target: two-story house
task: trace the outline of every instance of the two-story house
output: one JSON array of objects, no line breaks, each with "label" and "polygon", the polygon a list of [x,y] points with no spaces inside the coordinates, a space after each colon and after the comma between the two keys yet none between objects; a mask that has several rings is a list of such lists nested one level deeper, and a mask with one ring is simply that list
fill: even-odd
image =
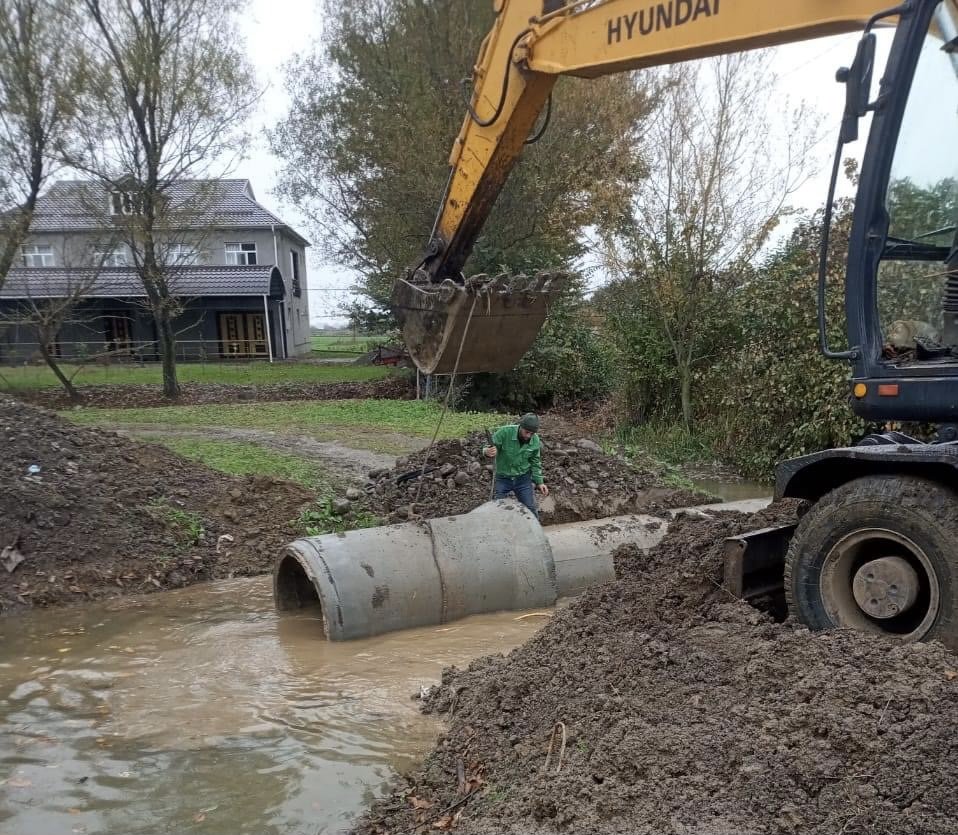
[{"label": "two-story house", "polygon": [[[180,359],[260,357],[285,358],[308,353],[311,349],[306,281],[305,249],[309,244],[301,235],[257,202],[248,179],[179,182],[170,192],[170,199],[188,204],[192,195],[202,195],[202,211],[180,214],[177,228],[171,229],[161,257],[169,272],[169,283],[183,310],[174,324]],[[22,247],[20,263],[11,269],[0,291],[0,362],[23,361],[36,354],[36,335],[27,316],[16,315],[35,303],[68,296],[73,287],[83,286],[83,299],[58,335],[55,351],[62,358],[105,355],[156,359],[156,332],[146,304],[146,293],[134,267],[133,254],[123,240],[119,224],[138,209],[127,194],[98,189],[85,181],[62,181],[51,186],[39,199],[28,238]]]}]

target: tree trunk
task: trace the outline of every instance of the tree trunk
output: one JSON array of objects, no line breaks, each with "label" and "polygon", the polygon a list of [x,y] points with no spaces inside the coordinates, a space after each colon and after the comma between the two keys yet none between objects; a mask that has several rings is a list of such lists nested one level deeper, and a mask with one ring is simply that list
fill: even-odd
[{"label": "tree trunk", "polygon": [[69,378],[63,373],[51,351],[47,340],[41,339],[40,348],[44,360],[66,391],[70,399],[74,401],[79,401],[81,397]]},{"label": "tree trunk", "polygon": [[680,380],[680,392],[683,421],[686,431],[691,432],[692,428],[692,403],[691,390],[692,374],[691,369],[680,362],[678,369]]},{"label": "tree trunk", "polygon": [[161,310],[154,314],[157,330],[162,365],[163,379],[163,393],[165,397],[172,399],[179,397],[180,390],[177,378],[176,361],[176,341],[171,320],[165,312]]}]

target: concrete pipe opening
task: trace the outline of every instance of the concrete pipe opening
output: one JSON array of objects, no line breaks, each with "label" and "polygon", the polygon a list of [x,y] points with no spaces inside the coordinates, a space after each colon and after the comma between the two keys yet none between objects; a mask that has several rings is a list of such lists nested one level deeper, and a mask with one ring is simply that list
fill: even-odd
[{"label": "concrete pipe opening", "polygon": [[314,609],[322,611],[322,605],[316,589],[303,566],[294,555],[286,553],[280,559],[275,569],[274,580],[274,598],[276,607],[280,611],[294,611],[304,609]]}]

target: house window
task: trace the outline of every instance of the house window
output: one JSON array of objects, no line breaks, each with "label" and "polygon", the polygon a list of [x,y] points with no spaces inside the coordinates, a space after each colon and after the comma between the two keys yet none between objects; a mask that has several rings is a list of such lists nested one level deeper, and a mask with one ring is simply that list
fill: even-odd
[{"label": "house window", "polygon": [[294,250],[290,250],[292,275],[292,292],[295,297],[301,297],[302,293],[301,285],[299,261],[299,253]]},{"label": "house window", "polygon": [[55,264],[51,245],[35,245],[22,245],[22,252],[23,262],[25,267],[51,267]]},{"label": "house window", "polygon": [[196,265],[199,260],[198,250],[193,245],[182,243],[176,243],[168,246],[166,250],[166,261],[168,265],[175,266]]},{"label": "house window", "polygon": [[225,244],[226,258],[227,265],[257,265],[257,258],[256,243],[251,243],[228,242]]},{"label": "house window", "polygon": [[139,196],[135,193],[117,190],[110,193],[110,204],[111,214],[115,216],[141,214],[140,200]]},{"label": "house window", "polygon": [[95,251],[95,263],[104,267],[123,267],[128,266],[128,260],[125,248],[120,245],[110,250],[105,250],[99,249]]}]

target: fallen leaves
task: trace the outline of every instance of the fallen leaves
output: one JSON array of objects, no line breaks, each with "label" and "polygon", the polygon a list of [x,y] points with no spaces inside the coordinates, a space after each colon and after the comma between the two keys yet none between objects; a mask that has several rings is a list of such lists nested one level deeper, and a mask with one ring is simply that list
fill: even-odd
[{"label": "fallen leaves", "polygon": [[453,814],[452,813],[444,815],[433,824],[433,828],[442,831],[447,831],[454,828],[458,823],[464,810],[460,809]]}]

